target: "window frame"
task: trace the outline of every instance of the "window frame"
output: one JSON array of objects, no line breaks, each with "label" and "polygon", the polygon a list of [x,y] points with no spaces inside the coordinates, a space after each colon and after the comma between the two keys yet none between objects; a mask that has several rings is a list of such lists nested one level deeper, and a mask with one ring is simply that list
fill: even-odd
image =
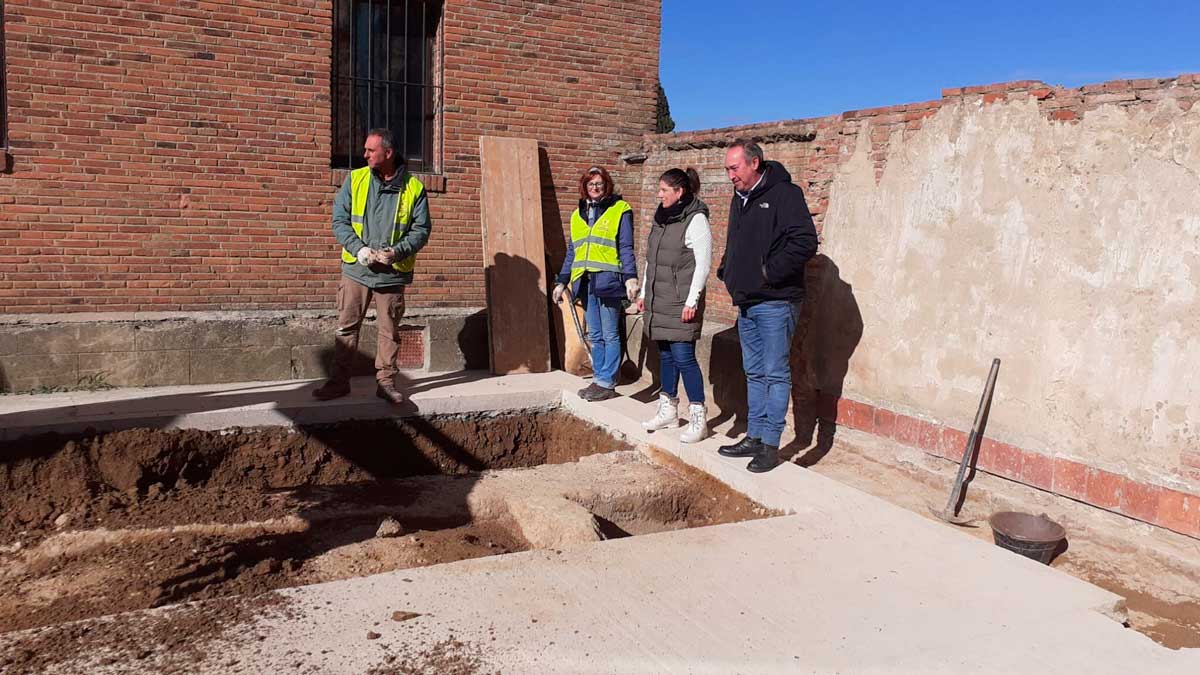
[{"label": "window frame", "polygon": [[[428,175],[441,175],[443,169],[444,57],[444,23],[446,0],[333,0],[332,7],[330,81],[330,167],[336,171],[350,170],[365,165],[361,155],[362,134],[371,127],[386,126],[396,134],[397,153],[404,158],[410,172]],[[406,14],[402,39],[405,48],[402,79],[394,79],[395,72],[385,72],[383,77],[375,77],[371,70],[373,64],[372,41],[380,34],[373,32],[367,36],[366,52],[368,61],[366,76],[356,72],[356,54],[362,56],[361,36],[356,35],[356,7],[366,5],[368,13],[375,6],[382,6],[388,26],[382,37],[384,44],[394,43],[397,34],[391,32],[392,6],[403,2]],[[408,49],[413,18],[407,12],[418,6],[422,9],[418,43],[421,47],[420,82],[409,81]],[[408,95],[413,87],[419,88],[420,145],[425,149],[420,155],[408,156],[412,117]],[[384,87],[383,97],[395,97],[397,89],[404,89],[404,103],[399,113],[391,113],[391,100],[384,98],[385,120],[371,119],[374,95],[379,87]],[[384,71],[392,71],[391,53],[387,53]],[[360,88],[366,88],[365,106],[360,104],[363,100]],[[344,113],[349,119],[338,119]]]},{"label": "window frame", "polygon": [[[9,136],[8,132],[9,120],[7,101],[7,89],[8,85],[6,56],[5,47],[6,43],[5,30],[5,5],[4,0],[0,0],[0,152],[7,153],[9,146]],[[1,169],[5,162],[0,162]]]}]

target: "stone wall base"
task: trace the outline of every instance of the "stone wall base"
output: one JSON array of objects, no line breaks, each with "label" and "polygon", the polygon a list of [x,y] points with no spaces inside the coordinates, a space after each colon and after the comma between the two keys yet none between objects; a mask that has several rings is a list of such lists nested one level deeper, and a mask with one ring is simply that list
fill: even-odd
[{"label": "stone wall base", "polygon": [[[138,313],[129,314],[11,315],[0,317],[0,392],[22,392],[85,388],[153,386],[320,378],[328,375],[332,359],[335,321],[333,311],[301,311]],[[446,371],[487,367],[486,314],[480,310],[454,310],[438,312],[423,311],[405,317],[401,330],[400,368]],[[372,374],[377,337],[373,311],[361,328],[360,357],[355,364],[355,374]]]}]

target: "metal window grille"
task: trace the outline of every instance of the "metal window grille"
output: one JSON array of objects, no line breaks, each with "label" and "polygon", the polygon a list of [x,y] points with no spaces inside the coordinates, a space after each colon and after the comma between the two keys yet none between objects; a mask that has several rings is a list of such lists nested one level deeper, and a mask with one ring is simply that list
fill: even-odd
[{"label": "metal window grille", "polygon": [[8,122],[7,116],[6,83],[5,39],[4,28],[4,1],[0,0],[0,148],[8,148],[7,126]]},{"label": "metal window grille", "polygon": [[333,168],[354,168],[365,166],[361,148],[368,129],[382,127],[392,129],[398,151],[410,170],[433,173],[440,170],[440,140],[437,128],[441,113],[442,89],[440,81],[439,27],[441,23],[442,5],[441,0],[333,0],[332,140],[331,159]]}]

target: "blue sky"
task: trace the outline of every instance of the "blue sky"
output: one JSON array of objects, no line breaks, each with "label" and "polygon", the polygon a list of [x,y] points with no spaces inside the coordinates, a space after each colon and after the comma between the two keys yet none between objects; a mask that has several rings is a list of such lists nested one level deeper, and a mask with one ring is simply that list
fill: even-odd
[{"label": "blue sky", "polygon": [[664,0],[660,75],[679,131],[839,113],[848,110],[936,99],[943,88],[1035,78],[1051,84],[1074,86],[1119,78],[1163,77],[1200,71],[1200,0],[1061,0],[989,2],[966,0],[809,2],[798,0]]}]

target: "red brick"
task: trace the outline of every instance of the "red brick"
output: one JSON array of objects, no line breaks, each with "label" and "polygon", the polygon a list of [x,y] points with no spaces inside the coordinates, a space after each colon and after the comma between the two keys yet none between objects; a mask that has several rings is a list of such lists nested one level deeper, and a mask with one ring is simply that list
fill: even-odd
[{"label": "red brick", "polygon": [[942,429],[939,446],[937,454],[942,457],[958,462],[962,459],[969,433],[946,427]]},{"label": "red brick", "polygon": [[1050,118],[1057,121],[1073,121],[1078,119],[1077,113],[1071,110],[1057,110],[1051,113]]},{"label": "red brick", "polygon": [[876,407],[874,416],[873,433],[884,438],[891,438],[894,434],[897,417],[892,411]]},{"label": "red brick", "polygon": [[943,88],[941,94],[943,98],[948,98],[959,97],[964,94],[964,90],[961,86],[956,88]]},{"label": "red brick", "polygon": [[1200,495],[1189,494],[1169,489],[1163,489],[1159,494],[1159,502],[1156,519],[1157,523],[1161,526],[1188,536],[1200,537]]},{"label": "red brick", "polygon": [[1121,489],[1119,510],[1125,515],[1145,522],[1152,523],[1156,522],[1161,496],[1164,489],[1158,486],[1142,483],[1126,478],[1123,483]]},{"label": "red brick", "polygon": [[985,105],[988,104],[1005,101],[1007,97],[1002,93],[988,93],[983,95],[983,102]]},{"label": "red brick", "polygon": [[1063,458],[1056,458],[1054,462],[1053,483],[1053,491],[1058,494],[1075,499],[1087,501],[1087,478],[1088,466]]},{"label": "red brick", "polygon": [[[103,3],[21,0],[4,4],[7,113],[4,118],[11,144],[12,171],[0,173],[0,221],[35,213],[41,230],[81,234],[98,245],[77,266],[97,282],[64,287],[48,263],[32,271],[30,288],[6,287],[0,293],[0,313],[73,311],[331,309],[340,272],[329,220],[337,173],[330,168],[331,3],[273,1],[185,3],[109,0]],[[562,261],[564,233],[576,203],[571,187],[582,169],[594,164],[606,166],[640,215],[648,204],[632,188],[642,183],[642,168],[618,160],[653,130],[660,33],[660,3],[616,2],[499,3],[470,0],[443,3],[444,106],[441,175],[424,177],[435,226],[406,303],[411,308],[483,306],[478,161],[481,134],[536,137],[543,151],[547,248],[552,267]],[[141,263],[119,274],[107,269],[147,258],[129,244],[135,231],[193,255],[172,257],[167,279],[140,279]],[[259,265],[245,259],[246,241],[269,252],[290,252],[286,265]],[[628,28],[605,46],[580,51],[563,45],[594,44],[597,23]],[[232,290],[218,293],[184,276],[190,269],[202,269]],[[42,238],[0,238],[0,260]],[[85,195],[87,201],[60,204],[63,195]],[[254,147],[271,146],[269,156]]]},{"label": "red brick", "polygon": [[1022,462],[1020,478],[1020,482],[1045,490],[1051,490],[1054,482],[1054,459],[1035,452],[1024,452]]},{"label": "red brick", "polygon": [[1023,452],[1016,447],[984,437],[980,450],[979,467],[986,471],[1008,478],[1019,480],[1021,473],[1023,461]]},{"label": "red brick", "polygon": [[1116,510],[1120,508],[1122,492],[1126,479],[1122,476],[1099,469],[1089,467],[1087,471],[1086,488],[1087,502],[1105,509]]},{"label": "red brick", "polygon": [[921,421],[915,418],[906,415],[898,414],[896,418],[893,438],[903,444],[912,447],[919,447],[920,439]]},{"label": "red brick", "polygon": [[1048,98],[1053,94],[1054,90],[1050,88],[1040,88],[1029,91],[1029,94],[1037,100],[1044,100]]},{"label": "red brick", "polygon": [[936,455],[940,443],[942,429],[941,425],[924,421],[920,421],[918,447],[923,450]]},{"label": "red brick", "polygon": [[837,401],[837,410],[836,421],[838,425],[858,430],[871,431],[873,416],[873,407],[847,398],[842,398]]}]

